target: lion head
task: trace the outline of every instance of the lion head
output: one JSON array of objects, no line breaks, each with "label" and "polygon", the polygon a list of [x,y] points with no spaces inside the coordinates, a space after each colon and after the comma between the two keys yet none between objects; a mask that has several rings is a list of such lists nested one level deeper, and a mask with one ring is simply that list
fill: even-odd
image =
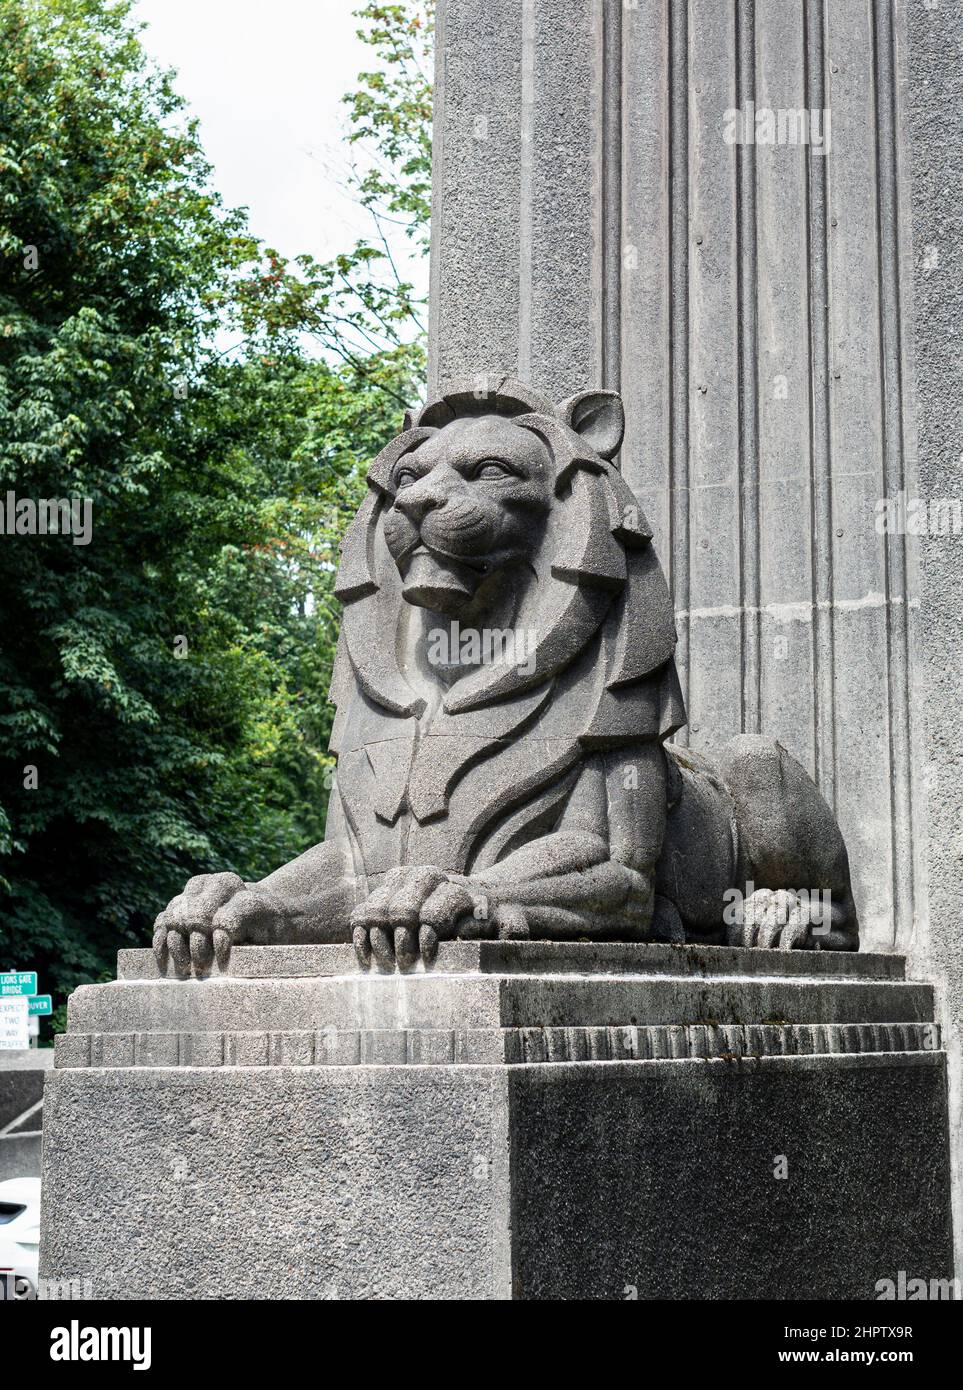
[{"label": "lion head", "polygon": [[352,677],[372,702],[399,715],[419,717],[427,704],[415,676],[417,661],[399,630],[413,631],[404,610],[423,609],[429,624],[454,620],[477,627],[510,627],[534,635],[522,661],[516,652],[460,672],[443,697],[449,715],[475,710],[553,680],[581,653],[616,608],[618,613],[605,654],[607,688],[612,692],[641,680],[673,657],[676,636],[671,601],[641,508],[613,462],[622,442],[625,414],[618,394],[608,391],[582,392],[557,406],[512,380],[487,391],[471,381],[407,416],[404,431],[376,458],[368,474],[369,494],[344,539],[336,593],[345,607],[341,649],[332,692],[339,704]]},{"label": "lion head", "polygon": [[507,585],[523,585],[533,568],[552,504],[552,481],[548,452],[541,437],[506,417],[490,413],[455,418],[393,464],[389,479],[395,498],[385,517],[385,539],[403,580],[402,596],[408,603],[459,619],[482,618],[492,610]]}]

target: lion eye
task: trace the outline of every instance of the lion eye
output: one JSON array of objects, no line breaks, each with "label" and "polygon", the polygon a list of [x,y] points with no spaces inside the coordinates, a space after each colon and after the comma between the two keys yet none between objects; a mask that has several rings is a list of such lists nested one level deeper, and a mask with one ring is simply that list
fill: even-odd
[{"label": "lion eye", "polygon": [[395,476],[395,484],[397,489],[401,489],[409,486],[417,481],[417,474],[409,469],[399,471]]},{"label": "lion eye", "polygon": [[479,463],[474,472],[474,478],[479,479],[494,479],[502,477],[512,476],[512,471],[499,461],[488,459]]}]

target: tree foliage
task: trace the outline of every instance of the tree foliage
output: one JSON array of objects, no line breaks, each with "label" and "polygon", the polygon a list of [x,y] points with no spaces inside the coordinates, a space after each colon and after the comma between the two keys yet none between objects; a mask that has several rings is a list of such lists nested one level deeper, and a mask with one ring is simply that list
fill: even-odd
[{"label": "tree foliage", "polygon": [[294,325],[309,334],[327,353],[357,370],[368,355],[401,350],[424,331],[423,303],[399,264],[398,246],[422,257],[427,252],[430,211],[432,91],[430,77],[434,28],[434,0],[412,0],[386,5],[370,0],[355,14],[363,22],[358,34],[371,46],[378,66],[359,75],[357,89],[344,98],[349,114],[348,144],[359,156],[349,179],[349,190],[371,216],[371,234],[325,264],[303,254],[289,264],[272,251],[266,251],[262,273],[250,276],[236,297],[242,327],[248,333],[254,324],[283,335]]},{"label": "tree foliage", "polygon": [[[329,774],[327,690],[339,618],[331,587],[338,540],[361,495],[367,462],[399,426],[401,410],[419,392],[424,363],[414,291],[393,275],[390,242],[359,246],[325,266],[303,256],[290,265],[253,239],[241,214],[221,206],[193,123],[168,75],[147,61],[126,0],[0,0],[0,498],[90,498],[94,525],[90,545],[74,545],[69,535],[0,535],[0,965],[36,968],[57,995],[111,967],[117,946],[143,943],[152,917],[189,874],[219,867],[258,877],[322,837]],[[407,215],[415,237],[425,221],[430,89],[412,86],[409,63],[389,56],[419,38],[418,61],[424,63],[424,5],[368,5],[360,13],[380,62],[349,101],[353,135],[376,145],[379,162],[360,178],[359,197],[387,198],[388,213]],[[237,351],[218,350],[226,332],[242,338]]]}]

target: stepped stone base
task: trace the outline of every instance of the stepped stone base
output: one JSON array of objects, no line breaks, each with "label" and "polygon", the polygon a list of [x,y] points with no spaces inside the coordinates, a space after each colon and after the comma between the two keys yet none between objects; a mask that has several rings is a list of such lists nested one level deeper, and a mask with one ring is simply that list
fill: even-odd
[{"label": "stepped stone base", "polygon": [[929,987],[906,982],[901,958],[660,946],[460,942],[442,949],[435,969],[405,977],[362,974],[343,947],[236,949],[228,970],[198,981],[163,977],[148,952],[121,952],[118,982],[76,991],[45,1096],[42,1274],[86,1280],[94,1298],[874,1298],[876,1281],[897,1276],[944,1278],[951,1274],[945,1070]]}]

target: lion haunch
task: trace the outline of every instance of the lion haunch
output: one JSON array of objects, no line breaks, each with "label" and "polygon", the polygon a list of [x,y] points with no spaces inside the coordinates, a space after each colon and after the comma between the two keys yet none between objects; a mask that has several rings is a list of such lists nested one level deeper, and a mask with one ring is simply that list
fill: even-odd
[{"label": "lion haunch", "polygon": [[[771,738],[736,738],[718,767],[667,742],[687,720],[674,661],[676,633],[671,600],[644,515],[613,461],[621,446],[625,417],[614,392],[585,392],[556,407],[514,381],[491,392],[456,388],[419,411],[369,469],[369,493],[345,536],[336,588],[344,613],[331,693],[337,709],[331,745],[339,760],[324,842],[254,885],[227,874],[196,877],[158,918],[154,947],[185,971],[227,955],[232,944],[354,940],[361,962],[403,970],[433,959],[439,940],[476,936],[723,942],[753,946],[857,948],[858,934],[845,847],[832,813],[804,769]],[[749,890],[743,909],[725,907]]]}]

